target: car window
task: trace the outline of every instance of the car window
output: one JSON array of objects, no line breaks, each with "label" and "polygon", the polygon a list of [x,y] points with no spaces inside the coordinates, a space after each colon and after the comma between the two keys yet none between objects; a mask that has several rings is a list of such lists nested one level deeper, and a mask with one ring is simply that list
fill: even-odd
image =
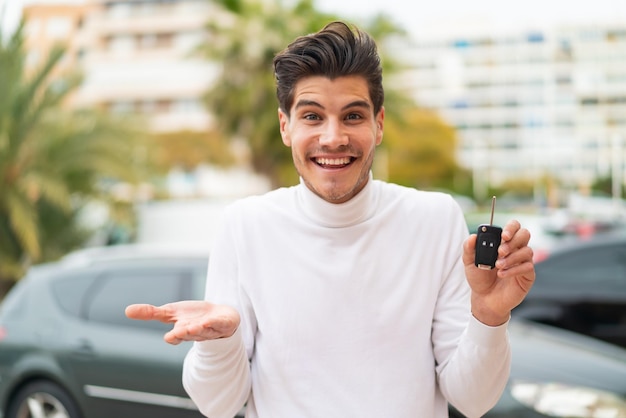
[{"label": "car window", "polygon": [[109,272],[98,278],[96,286],[90,291],[84,307],[85,317],[90,321],[95,321],[112,325],[146,328],[164,331],[171,328],[171,324],[165,324],[155,321],[140,321],[128,319],[124,312],[128,305],[136,303],[146,303],[158,306],[171,302],[188,298],[191,291],[191,276],[182,269],[133,269],[133,270]]},{"label": "car window", "polygon": [[599,285],[616,285],[625,281],[626,275],[626,246],[600,246],[583,250],[579,250],[564,254],[537,264],[537,281],[540,285],[543,279],[549,280],[549,285],[572,285],[593,283]]},{"label": "car window", "polygon": [[21,316],[28,310],[27,304],[29,299],[28,294],[28,287],[25,279],[15,284],[15,285],[0,304],[0,317],[5,319],[10,317],[13,318]]},{"label": "car window", "polygon": [[95,279],[94,273],[85,272],[56,279],[52,284],[52,292],[60,307],[66,312],[74,316],[79,316],[83,300],[88,289],[92,286]]}]

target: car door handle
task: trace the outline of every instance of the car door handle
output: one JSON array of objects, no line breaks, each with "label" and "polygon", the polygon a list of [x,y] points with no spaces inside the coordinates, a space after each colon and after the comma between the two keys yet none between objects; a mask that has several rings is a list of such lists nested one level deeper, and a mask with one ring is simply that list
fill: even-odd
[{"label": "car door handle", "polygon": [[95,352],[92,345],[90,341],[86,339],[79,339],[73,350],[73,352],[77,355],[84,357],[94,357],[95,353]]}]

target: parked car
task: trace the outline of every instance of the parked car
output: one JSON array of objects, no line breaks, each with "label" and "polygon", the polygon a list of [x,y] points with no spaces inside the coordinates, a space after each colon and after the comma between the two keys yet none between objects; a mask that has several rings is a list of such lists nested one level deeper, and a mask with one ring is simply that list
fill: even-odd
[{"label": "parked car", "polygon": [[[558,328],[520,319],[513,319],[509,325],[509,332],[512,348],[512,364],[510,377],[504,392],[495,407],[484,416],[484,418],[535,418],[546,417],[577,418],[626,417],[626,350],[616,346],[579,334]],[[463,416],[452,408],[450,418],[462,418]]]},{"label": "parked car", "polygon": [[513,311],[513,315],[577,332],[621,346],[626,348],[626,234],[599,234],[588,240],[581,241],[553,249],[549,256],[536,264],[537,280],[523,303]]},{"label": "parked car", "polygon": [[[36,267],[11,291],[0,306],[0,416],[4,418],[122,418],[151,417],[188,418],[202,417],[183,390],[181,383],[182,361],[190,343],[172,346],[163,342],[163,334],[168,326],[160,323],[127,320],[123,310],[129,303],[144,302],[160,305],[175,300],[202,297],[208,259],[205,251],[151,249],[140,246],[119,246],[75,252],[58,262]],[[592,417],[583,411],[601,408],[611,417],[626,417],[626,350],[543,325],[516,321],[511,323],[510,330],[514,353],[511,379],[500,401],[486,418]],[[462,417],[455,409],[450,410],[451,417]]]},{"label": "parked car", "polygon": [[140,247],[109,247],[72,254],[59,262],[36,267],[12,289],[3,302],[0,313],[0,409],[3,418],[109,418],[113,417],[196,418],[202,417],[184,391],[181,381],[181,365],[190,343],[173,346],[163,342],[163,334],[168,328],[167,324],[131,320],[125,317],[124,308],[131,303],[146,302],[158,305],[181,299],[197,298],[202,295],[207,263],[206,252],[160,250]]}]

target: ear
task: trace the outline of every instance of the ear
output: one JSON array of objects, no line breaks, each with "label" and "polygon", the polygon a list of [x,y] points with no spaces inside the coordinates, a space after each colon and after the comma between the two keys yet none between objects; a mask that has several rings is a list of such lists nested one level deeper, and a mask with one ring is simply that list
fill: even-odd
[{"label": "ear", "polygon": [[291,141],[288,128],[289,121],[289,117],[279,107],[278,112],[279,124],[282,141],[287,147],[291,147]]},{"label": "ear", "polygon": [[376,123],[377,127],[376,138],[376,145],[380,145],[382,142],[383,137],[384,115],[385,110],[382,106],[379,112],[376,116]]}]

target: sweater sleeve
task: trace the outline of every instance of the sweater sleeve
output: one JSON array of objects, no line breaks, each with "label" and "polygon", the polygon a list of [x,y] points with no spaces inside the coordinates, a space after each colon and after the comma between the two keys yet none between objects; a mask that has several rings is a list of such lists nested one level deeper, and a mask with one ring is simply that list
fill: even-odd
[{"label": "sweater sleeve", "polygon": [[432,332],[432,339],[436,362],[436,370],[439,388],[448,402],[469,418],[479,417],[483,415],[497,403],[508,381],[511,361],[511,352],[507,329],[508,323],[497,327],[486,326],[472,316],[470,306],[470,288],[465,276],[462,260],[462,245],[467,236],[467,228],[460,215],[458,223],[450,222],[456,232],[452,232],[450,248],[454,248],[458,251],[451,251],[447,262],[450,267],[445,279],[442,283],[436,309]]},{"label": "sweater sleeve", "polygon": [[449,362],[441,366],[438,371],[440,387],[448,401],[468,418],[479,417],[483,415],[497,403],[506,385],[509,376],[511,361],[511,353],[507,330],[508,323],[497,327],[490,327],[481,323],[472,316],[460,340],[457,348]]},{"label": "sweater sleeve", "polygon": [[202,414],[212,418],[232,418],[243,406],[248,398],[251,385],[249,365],[240,329],[238,329],[232,337],[195,343],[185,358],[183,373],[183,386]]},{"label": "sweater sleeve", "polygon": [[240,314],[241,322],[237,330],[231,337],[214,340],[195,342],[185,359],[183,367],[183,385],[189,396],[204,415],[213,418],[232,418],[244,405],[248,399],[251,389],[250,365],[249,361],[253,348],[253,337],[256,326],[256,320],[248,299],[239,284],[239,257],[235,236],[236,223],[231,212],[225,212],[209,258],[205,295],[205,299],[210,302],[234,307]]}]

